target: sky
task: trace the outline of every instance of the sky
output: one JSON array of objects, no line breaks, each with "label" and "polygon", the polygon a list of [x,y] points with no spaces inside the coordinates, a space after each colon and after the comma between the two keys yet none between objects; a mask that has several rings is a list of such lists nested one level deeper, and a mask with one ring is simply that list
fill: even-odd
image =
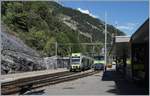
[{"label": "sky", "polygon": [[148,0],[144,1],[110,1],[97,1],[99,0],[91,1],[87,1],[83,0],[79,1],[73,0],[75,1],[68,0],[70,1],[59,1],[60,4],[66,7],[69,7],[78,10],[83,13],[89,14],[91,16],[95,18],[101,19],[101,20],[105,21],[105,11],[107,14],[107,23],[113,25],[119,29],[124,32],[129,36],[130,36],[147,20],[149,16],[149,4]]}]

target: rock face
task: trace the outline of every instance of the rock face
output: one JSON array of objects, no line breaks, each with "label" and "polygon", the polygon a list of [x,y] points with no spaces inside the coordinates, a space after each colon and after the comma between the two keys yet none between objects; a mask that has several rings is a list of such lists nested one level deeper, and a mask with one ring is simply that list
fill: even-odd
[{"label": "rock face", "polygon": [[8,33],[7,32],[4,26],[0,27],[2,28],[1,33],[1,41],[2,39],[1,48],[1,73],[4,74],[15,73],[28,71],[41,70],[46,69],[45,64],[43,62],[43,58],[41,58],[37,52],[29,47],[25,44],[24,45],[23,41],[16,37],[11,35]]},{"label": "rock face", "polygon": [[49,69],[63,68],[68,68],[68,67],[70,63],[70,58],[69,57],[65,58],[57,56],[52,56],[50,57],[45,57],[44,60],[45,65],[46,63],[46,68]]}]

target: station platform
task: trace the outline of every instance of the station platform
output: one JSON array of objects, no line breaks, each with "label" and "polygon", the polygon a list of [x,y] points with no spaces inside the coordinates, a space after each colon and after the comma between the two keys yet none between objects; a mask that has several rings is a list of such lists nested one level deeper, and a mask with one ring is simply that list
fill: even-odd
[{"label": "station platform", "polygon": [[141,95],[145,96],[149,94],[149,90],[146,90],[145,88],[138,85],[133,82],[131,82],[127,81],[123,75],[118,72],[117,72],[111,68],[110,68],[105,71],[106,72],[101,71],[98,73],[91,76],[86,77],[82,78],[72,81],[61,83],[54,86],[48,86],[43,89],[46,89],[42,92],[38,92],[36,93],[34,92],[28,95],[55,95],[53,96],[58,95],[69,96],[74,94],[75,95],[92,96],[107,95],[105,96],[110,95],[114,96],[117,95]]},{"label": "station platform", "polygon": [[43,75],[51,74],[55,73],[68,71],[67,68],[56,68],[58,69],[54,69],[44,70],[38,71],[26,72],[11,74],[1,75],[0,80],[1,83],[3,83],[16,80],[19,79],[27,78],[32,77]]}]

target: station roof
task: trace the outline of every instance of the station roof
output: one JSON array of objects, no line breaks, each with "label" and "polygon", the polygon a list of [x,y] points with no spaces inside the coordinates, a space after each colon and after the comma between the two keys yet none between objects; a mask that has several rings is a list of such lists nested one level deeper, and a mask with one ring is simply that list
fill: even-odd
[{"label": "station roof", "polygon": [[130,37],[126,36],[115,36],[115,43],[128,42],[130,41]]},{"label": "station roof", "polygon": [[148,42],[149,40],[149,19],[148,19],[143,23],[145,24],[142,24],[140,28],[132,35],[131,40],[132,43],[137,43]]},{"label": "station roof", "polygon": [[113,56],[121,56],[126,55],[127,57],[129,50],[130,52],[129,47],[129,42],[135,43],[139,43],[148,42],[149,40],[149,19],[147,19],[142,25],[131,37],[131,40],[130,37],[126,36],[115,36],[114,38],[113,45],[110,52]]}]

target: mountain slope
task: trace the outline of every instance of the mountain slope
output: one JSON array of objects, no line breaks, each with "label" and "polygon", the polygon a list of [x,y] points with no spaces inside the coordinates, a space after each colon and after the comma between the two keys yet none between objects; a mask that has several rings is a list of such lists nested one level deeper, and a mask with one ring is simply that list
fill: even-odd
[{"label": "mountain slope", "polygon": [[[57,8],[54,12],[53,10],[54,14],[56,12],[57,16],[56,14],[57,17],[59,15],[58,14],[62,14],[66,15],[71,19],[69,20],[65,20],[66,22],[74,24],[80,32],[87,33],[92,36],[94,41],[98,40],[99,42],[99,40],[103,42],[104,42],[104,23],[106,23],[96,18],[94,18],[90,16],[87,14],[82,13],[79,11],[74,9],[63,7],[59,8],[61,7]],[[108,32],[109,40],[110,42],[110,38],[111,34],[116,32],[117,30],[117,35],[125,35],[125,34],[111,25],[108,24],[107,26],[108,28]],[[57,12],[55,11],[59,11]]]},{"label": "mountain slope", "polygon": [[[7,1],[3,1],[2,4],[2,20],[7,26],[10,30],[10,33],[22,39],[27,45],[36,50],[45,56],[53,56],[55,53],[55,42],[58,42],[59,46],[58,55],[63,55],[65,56],[69,54],[70,50],[69,48],[72,48],[72,52],[81,52],[81,51],[85,52],[89,50],[91,49],[86,46],[78,44],[84,42],[91,42],[91,38],[92,38],[92,42],[104,43],[104,22],[98,19],[92,17],[87,14],[84,14],[74,9],[64,7],[59,4],[55,2],[49,1],[28,1],[24,2],[18,1],[11,2]],[[108,24],[108,43],[110,42],[112,33],[113,33],[117,30],[117,34],[120,35],[124,35],[124,33],[112,26]],[[64,45],[62,45],[67,43],[76,43],[76,45]],[[99,50],[98,48],[104,46],[100,46],[96,48]]]},{"label": "mountain slope", "polygon": [[42,59],[38,53],[34,50],[29,47],[25,44],[23,43],[21,39],[17,38],[14,36],[9,34],[6,29],[4,25],[2,25],[1,28],[2,28],[1,33],[2,44],[1,49],[2,47],[1,56],[1,73],[4,74],[15,73],[17,72],[32,71],[46,69],[45,65],[41,62],[43,62]]}]

